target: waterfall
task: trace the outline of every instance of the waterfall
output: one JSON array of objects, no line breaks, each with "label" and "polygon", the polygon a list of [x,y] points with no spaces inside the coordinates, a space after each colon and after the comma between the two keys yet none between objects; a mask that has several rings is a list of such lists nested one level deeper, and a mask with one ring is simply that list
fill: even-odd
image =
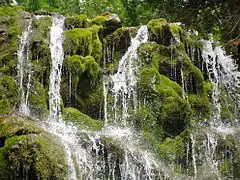
[{"label": "waterfall", "polygon": [[67,161],[69,168],[69,179],[72,180],[78,179],[76,177],[76,171],[74,165],[73,159],[72,158],[71,145],[75,143],[75,136],[76,128],[70,125],[66,125],[62,119],[61,114],[61,98],[60,91],[61,79],[62,65],[64,57],[63,45],[64,35],[63,37],[64,20],[65,20],[64,16],[57,14],[52,17],[52,26],[50,30],[50,45],[51,57],[52,61],[51,66],[50,80],[49,89],[49,108],[50,112],[49,119],[49,125],[45,128],[52,133],[58,136],[61,140],[67,156]]},{"label": "waterfall", "polygon": [[[26,30],[25,29],[20,37],[20,45],[17,53],[18,57],[18,62],[17,66],[18,72],[18,78],[19,88],[21,95],[21,100],[19,110],[22,114],[29,115],[30,113],[30,111],[28,105],[28,98],[31,84],[31,63],[29,60],[29,53],[30,53],[29,49],[30,35],[32,31],[32,20],[27,21],[28,24]],[[25,88],[24,84],[27,84]]]},{"label": "waterfall", "polygon": [[[113,95],[114,97],[114,107],[113,105],[114,113],[114,123],[121,122],[126,125],[126,119],[128,116],[128,109],[131,103],[132,105],[133,103],[133,108],[136,108],[137,104],[137,95],[135,90],[137,81],[136,72],[137,74],[137,50],[141,44],[147,42],[148,38],[148,31],[147,26],[141,26],[138,30],[137,35],[133,38],[131,40],[131,44],[127,51],[121,59],[120,59],[118,68],[116,73],[112,75],[111,74],[109,78],[104,78],[104,80],[110,81],[108,82],[104,81],[105,90],[104,97],[105,95],[105,100],[109,90]],[[108,83],[109,85],[110,89],[108,89]],[[106,110],[107,109],[107,105],[105,105]],[[107,113],[104,114],[107,115]],[[105,119],[107,119],[106,116]],[[121,107],[118,106],[120,105]]]},{"label": "waterfall", "polygon": [[62,43],[63,45],[63,35],[64,17],[60,15],[56,15],[52,17],[52,22],[53,24],[50,31],[50,46],[52,62],[52,66],[51,70],[49,88],[49,101],[50,119],[56,121],[58,116],[61,111],[60,106],[61,101],[60,90],[61,77],[62,65],[64,57],[64,53]]},{"label": "waterfall", "polygon": [[232,133],[233,129],[231,127],[238,124],[237,119],[239,115],[238,111],[239,103],[231,105],[235,111],[235,119],[230,120],[227,122],[223,122],[221,119],[221,109],[220,96],[221,90],[220,92],[221,87],[225,89],[228,95],[232,101],[239,102],[240,97],[237,93],[240,87],[240,73],[237,69],[237,65],[236,65],[231,57],[226,55],[225,51],[219,46],[214,47],[213,49],[211,41],[203,41],[204,48],[202,54],[203,59],[205,63],[208,74],[210,80],[213,85],[212,94],[213,112],[210,124],[212,128],[214,128],[221,132]]},{"label": "waterfall", "polygon": [[[207,74],[210,81],[213,85],[211,96],[210,98],[212,103],[212,113],[208,122],[205,122],[208,124],[199,124],[199,130],[190,135],[190,141],[192,145],[191,149],[192,155],[192,163],[194,174],[196,178],[200,178],[206,179],[211,177],[215,179],[221,179],[221,173],[219,170],[219,166],[223,160],[216,156],[220,154],[219,153],[217,147],[221,146],[222,140],[226,138],[227,135],[234,135],[237,133],[239,113],[238,111],[239,107],[239,103],[233,104],[235,103],[229,104],[229,108],[234,109],[233,116],[234,117],[230,117],[226,120],[222,119],[221,114],[222,108],[222,104],[228,97],[233,102],[239,102],[240,100],[238,93],[240,86],[240,73],[237,69],[237,65],[236,65],[231,57],[226,55],[226,54],[222,47],[218,46],[213,47],[213,43],[210,41],[203,41],[203,45],[202,58],[203,58],[202,69],[204,68],[203,65],[206,65]],[[221,95],[222,91],[225,92],[227,97]],[[194,147],[197,142],[198,144],[198,148]]]}]

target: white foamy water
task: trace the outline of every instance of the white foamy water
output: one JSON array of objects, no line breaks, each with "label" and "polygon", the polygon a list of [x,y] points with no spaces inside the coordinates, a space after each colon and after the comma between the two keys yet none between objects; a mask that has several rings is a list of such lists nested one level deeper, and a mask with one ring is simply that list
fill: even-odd
[{"label": "white foamy water", "polygon": [[[114,106],[113,108],[115,112],[114,122],[116,123],[121,121],[124,125],[126,120],[128,116],[128,109],[131,104],[133,104],[133,108],[136,108],[137,104],[137,95],[136,91],[137,75],[136,77],[137,69],[137,50],[141,44],[147,42],[148,38],[148,31],[147,26],[141,26],[138,30],[137,35],[133,38],[131,40],[131,44],[127,51],[121,59],[120,59],[117,72],[114,74],[104,78],[104,92],[105,102],[106,104],[106,99],[108,92],[113,94],[114,98]],[[106,112],[108,107],[105,103],[105,116],[107,116]],[[121,108],[122,109],[120,113],[117,111]],[[105,120],[107,120],[107,117],[105,117]]]},{"label": "white foamy water", "polygon": [[61,101],[60,90],[61,79],[62,65],[64,57],[63,44],[64,37],[63,35],[64,21],[64,17],[60,15],[56,15],[52,17],[52,26],[50,30],[50,42],[51,60],[52,58],[51,64],[52,68],[51,69],[49,86],[49,90],[48,94],[49,96],[49,100],[50,120],[56,121],[58,116],[60,112],[61,113],[60,105]]}]

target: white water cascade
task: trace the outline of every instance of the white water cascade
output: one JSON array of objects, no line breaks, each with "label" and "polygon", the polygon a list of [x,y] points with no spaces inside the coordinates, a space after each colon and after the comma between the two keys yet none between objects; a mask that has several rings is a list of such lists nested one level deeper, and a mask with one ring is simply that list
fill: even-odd
[{"label": "white water cascade", "polygon": [[65,20],[64,16],[56,14],[52,18],[52,26],[50,32],[50,47],[52,63],[50,78],[49,93],[49,108],[50,112],[48,125],[45,128],[52,133],[58,136],[62,140],[62,144],[65,150],[67,157],[67,161],[69,169],[69,180],[73,180],[77,179],[76,177],[76,173],[72,157],[71,149],[70,145],[75,143],[75,134],[76,128],[70,125],[66,125],[62,119],[61,114],[61,102],[60,89],[61,81],[62,65],[64,57],[63,45],[64,35],[63,37],[64,20]]},{"label": "white water cascade", "polygon": [[49,93],[49,99],[50,119],[53,120],[57,120],[57,117],[61,111],[60,108],[61,99],[60,92],[61,75],[63,59],[64,59],[64,53],[62,43],[63,45],[63,35],[64,17],[60,15],[56,15],[52,17],[52,24],[53,22],[50,32],[50,46],[52,62],[52,67],[50,76]]},{"label": "white water cascade", "polygon": [[226,55],[225,51],[219,46],[214,47],[213,49],[211,41],[204,41],[203,43],[204,47],[202,55],[204,62],[206,63],[206,67],[208,74],[210,80],[213,85],[212,96],[213,110],[212,117],[210,122],[210,126],[220,132],[227,133],[232,133],[233,131],[232,127],[238,124],[237,120],[239,103],[231,105],[235,111],[235,119],[230,119],[226,122],[221,121],[221,108],[220,99],[225,97],[220,97],[220,93],[221,93],[220,89],[225,88],[230,99],[235,102],[240,102],[240,97],[237,92],[239,91],[240,87],[240,73],[237,69],[237,65],[236,65],[231,57]]},{"label": "white water cascade", "polygon": [[[235,136],[238,132],[238,127],[239,111],[238,113],[240,98],[238,94],[240,87],[240,73],[237,69],[237,65],[235,64],[233,59],[229,56],[227,56],[223,48],[219,46],[213,47],[213,43],[210,41],[203,41],[203,48],[202,55],[203,61],[202,65],[206,66],[208,77],[210,81],[213,85],[211,96],[210,98],[212,103],[212,113],[209,120],[205,123],[199,123],[199,130],[193,133],[190,138],[192,146],[192,165],[194,170],[194,174],[197,179],[209,179],[207,178],[221,179],[221,174],[219,171],[219,165],[224,161],[217,157],[219,153],[218,146],[221,146],[222,141],[229,135],[233,135]],[[227,107],[233,109],[232,116],[227,118],[228,119],[223,119],[221,115],[223,102],[229,106]],[[198,148],[193,147],[198,142]],[[231,99],[229,104],[228,99]],[[201,164],[201,170],[199,165],[199,164]],[[223,92],[226,95],[222,95]],[[238,102],[236,103],[230,103],[232,102]],[[200,170],[199,172],[198,167]]]},{"label": "white water cascade", "polygon": [[[114,98],[114,107],[113,105],[114,113],[114,123],[121,122],[126,125],[126,119],[128,116],[128,109],[131,104],[133,105],[133,109],[137,107],[137,95],[135,90],[137,81],[136,72],[137,74],[137,50],[141,44],[147,42],[148,38],[148,31],[147,26],[141,26],[138,31],[136,36],[131,40],[131,44],[127,51],[124,55],[119,62],[117,73],[113,74],[108,77],[104,77],[104,86],[105,108],[105,120],[108,120],[107,114],[107,110],[108,106],[106,104],[106,99],[109,91],[113,94]],[[122,109],[120,112],[120,108]]]},{"label": "white water cascade", "polygon": [[[27,21],[28,24],[26,30],[25,29],[20,37],[20,45],[17,53],[18,57],[18,62],[17,66],[18,72],[18,78],[19,88],[21,95],[21,100],[19,108],[19,112],[23,114],[28,115],[30,114],[30,111],[28,105],[28,98],[31,84],[31,64],[29,61],[29,53],[30,53],[29,49],[30,35],[32,31],[32,21],[31,19]],[[26,87],[23,85],[26,84]]]}]

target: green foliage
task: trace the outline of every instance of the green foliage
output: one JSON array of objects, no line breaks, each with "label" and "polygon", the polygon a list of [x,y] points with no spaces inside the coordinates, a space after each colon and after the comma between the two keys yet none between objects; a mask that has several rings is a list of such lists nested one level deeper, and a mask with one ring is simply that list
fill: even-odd
[{"label": "green foliage", "polygon": [[103,127],[103,122],[98,120],[94,120],[88,116],[82,113],[78,110],[73,108],[64,108],[63,113],[63,119],[68,122],[71,122],[75,124],[81,128],[84,128],[92,130],[101,130]]}]

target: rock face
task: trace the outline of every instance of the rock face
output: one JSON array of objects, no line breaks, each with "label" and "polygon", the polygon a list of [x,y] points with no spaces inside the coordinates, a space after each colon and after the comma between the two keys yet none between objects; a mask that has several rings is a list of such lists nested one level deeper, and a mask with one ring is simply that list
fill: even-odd
[{"label": "rock face", "polygon": [[[79,147],[86,150],[86,156],[92,160],[90,165],[75,172],[80,177],[94,179],[119,179],[139,177],[146,180],[148,176],[154,179],[168,179],[194,177],[198,179],[239,178],[240,156],[240,146],[235,137],[239,138],[239,133],[234,126],[239,118],[238,109],[238,74],[234,68],[234,64],[228,60],[231,66],[227,66],[220,50],[209,47],[204,47],[200,37],[187,32],[177,23],[170,24],[163,18],[151,20],[147,25],[149,35],[148,42],[142,43],[132,55],[134,59],[135,67],[124,67],[123,69],[135,69],[132,73],[136,78],[136,86],[132,89],[135,93],[124,92],[117,94],[111,91],[113,84],[107,82],[115,74],[124,74],[119,72],[120,61],[131,45],[131,41],[136,35],[138,28],[124,28],[117,14],[107,14],[90,20],[84,15],[68,16],[65,20],[64,43],[64,57],[61,86],[61,106],[63,119],[70,124],[74,124],[81,140]],[[40,16],[33,15],[25,12],[20,8],[0,7],[0,113],[0,179],[67,179],[67,164],[64,151],[58,143],[57,138],[41,129],[39,124],[43,124],[49,113],[48,100],[49,79],[51,66],[51,60],[49,32],[52,22],[49,12],[39,12]],[[30,76],[23,83],[23,89],[28,92],[28,103],[31,115],[41,120],[35,121],[12,113],[18,111],[21,100],[17,75],[17,54],[19,46],[19,38],[26,27],[26,20],[33,22],[28,45]],[[174,167],[174,176],[170,176],[167,167],[159,170],[160,165],[152,163],[154,158],[161,160]],[[126,125],[115,121],[117,115],[122,117],[127,108]],[[134,94],[136,102],[125,103],[125,99],[133,99],[127,94]],[[214,126],[213,122],[217,119],[223,126]],[[150,151],[156,152],[152,159],[147,156]],[[114,98],[121,99],[115,104]],[[121,126],[131,126],[130,130]],[[122,84],[130,85],[128,80]],[[72,158],[76,167],[77,160]],[[107,118],[109,124],[103,124]]]}]

